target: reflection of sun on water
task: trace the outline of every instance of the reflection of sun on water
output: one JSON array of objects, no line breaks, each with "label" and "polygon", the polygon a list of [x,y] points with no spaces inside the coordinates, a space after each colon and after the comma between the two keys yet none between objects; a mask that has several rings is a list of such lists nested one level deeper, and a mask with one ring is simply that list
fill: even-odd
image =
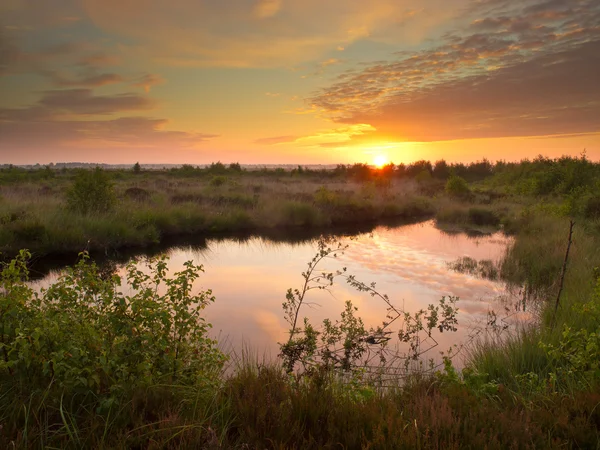
[{"label": "reflection of sun on water", "polygon": [[388,160],[386,156],[382,155],[376,155],[373,161],[374,165],[380,168],[388,164]]}]

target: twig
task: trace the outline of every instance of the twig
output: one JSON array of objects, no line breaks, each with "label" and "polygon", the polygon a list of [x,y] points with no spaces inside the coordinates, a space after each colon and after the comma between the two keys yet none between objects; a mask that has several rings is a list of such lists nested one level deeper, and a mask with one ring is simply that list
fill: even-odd
[{"label": "twig", "polygon": [[560,301],[560,297],[562,292],[567,265],[569,254],[570,249],[572,242],[572,236],[573,230],[575,223],[573,220],[570,220],[570,225],[569,232],[568,243],[563,264],[562,269],[560,280],[559,288],[556,299],[553,318],[552,323],[554,325]]}]

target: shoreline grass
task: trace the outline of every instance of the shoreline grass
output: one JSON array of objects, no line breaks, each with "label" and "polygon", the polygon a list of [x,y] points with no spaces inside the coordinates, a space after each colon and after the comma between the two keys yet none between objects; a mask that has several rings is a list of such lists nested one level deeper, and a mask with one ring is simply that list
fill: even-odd
[{"label": "shoreline grass", "polygon": [[434,217],[435,212],[434,200],[420,194],[411,182],[392,183],[381,190],[373,183],[358,183],[342,180],[278,179],[262,176],[231,177],[216,185],[211,180],[197,179],[179,179],[173,182],[162,173],[154,173],[138,177],[130,176],[114,183],[114,205],[108,212],[90,211],[83,213],[68,209],[66,199],[72,179],[56,180],[51,188],[44,190],[32,183],[1,186],[0,217],[0,252],[10,255],[25,247],[37,253],[46,254],[88,251],[102,251],[131,247],[144,248],[176,236],[211,235],[242,232],[267,233],[273,229],[325,229],[348,225],[399,220],[412,221]]}]

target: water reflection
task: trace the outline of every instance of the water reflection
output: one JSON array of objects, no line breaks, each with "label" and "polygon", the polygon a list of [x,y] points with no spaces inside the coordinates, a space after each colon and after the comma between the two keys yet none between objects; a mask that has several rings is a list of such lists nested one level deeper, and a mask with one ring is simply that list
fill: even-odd
[{"label": "water reflection", "polygon": [[[360,280],[368,283],[375,282],[379,292],[387,294],[393,302],[408,311],[416,311],[438,301],[443,296],[459,296],[459,332],[433,336],[440,342],[439,350],[447,350],[449,346],[464,342],[477,324],[485,323],[490,307],[501,313],[504,307],[498,298],[503,296],[506,303],[513,301],[501,283],[449,270],[448,263],[462,257],[498,261],[503,255],[509,239],[500,234],[472,237],[462,234],[447,234],[435,228],[433,222],[395,227],[378,226],[370,232],[340,238],[349,248],[336,260],[328,261],[322,270],[331,271],[345,267]],[[294,242],[285,242],[259,237],[246,237],[242,239],[209,239],[193,245],[173,247],[167,251],[170,258],[170,272],[181,270],[185,261],[191,260],[204,266],[205,273],[197,282],[196,289],[211,289],[217,301],[206,309],[207,320],[213,324],[213,335],[227,341],[233,350],[238,351],[247,345],[257,353],[272,357],[278,354],[278,343],[286,340],[288,327],[284,319],[281,306],[288,288],[300,287],[302,282],[301,273],[316,251],[314,235]],[[386,308],[382,301],[357,291],[342,282],[328,291],[311,291],[308,298],[311,305],[303,310],[303,315],[309,317],[313,323],[319,323],[325,318],[338,318],[346,300],[352,300],[367,327],[380,325],[385,316]],[[56,271],[36,282],[39,287],[57,278]],[[123,275],[123,268],[120,264],[117,270]],[[432,358],[440,354],[436,351]]]}]

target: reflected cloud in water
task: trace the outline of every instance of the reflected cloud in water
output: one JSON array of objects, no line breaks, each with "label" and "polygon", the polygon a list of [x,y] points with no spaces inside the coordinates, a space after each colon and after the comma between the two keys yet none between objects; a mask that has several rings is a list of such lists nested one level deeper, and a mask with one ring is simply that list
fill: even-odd
[{"label": "reflected cloud in water", "polygon": [[[447,350],[449,346],[463,342],[477,325],[485,322],[488,311],[492,308],[501,314],[505,304],[497,300],[500,295],[508,296],[503,302],[508,305],[513,301],[502,283],[478,278],[472,275],[450,271],[447,264],[465,255],[475,259],[500,261],[510,240],[499,233],[487,236],[469,237],[464,234],[448,234],[436,229],[432,222],[396,227],[377,227],[371,232],[340,238],[349,248],[336,260],[330,260],[320,268],[324,271],[333,271],[345,267],[360,280],[367,283],[376,282],[378,292],[387,294],[394,304],[413,312],[438,302],[442,296],[459,296],[459,332],[433,336],[440,342],[440,350]],[[287,242],[258,237],[239,239],[208,239],[199,246],[194,245],[172,248],[167,251],[170,258],[169,269],[171,273],[182,269],[184,262],[191,260],[204,266],[205,272],[196,282],[196,289],[211,289],[217,301],[205,310],[207,320],[213,324],[212,332],[215,337],[226,338],[230,346],[238,352],[246,345],[259,354],[277,355],[278,343],[286,340],[288,325],[283,318],[282,305],[287,289],[301,287],[302,281],[301,274],[316,251],[315,236],[294,242]],[[300,315],[309,317],[315,325],[325,318],[338,319],[346,300],[353,300],[366,326],[377,326],[385,319],[386,309],[384,303],[371,296],[358,292],[340,280],[330,291],[311,290],[307,298],[311,306],[304,309]],[[57,273],[52,273],[34,284],[41,286],[55,279]],[[526,320],[531,318],[528,312],[519,316]],[[124,275],[122,267],[119,272]]]}]

